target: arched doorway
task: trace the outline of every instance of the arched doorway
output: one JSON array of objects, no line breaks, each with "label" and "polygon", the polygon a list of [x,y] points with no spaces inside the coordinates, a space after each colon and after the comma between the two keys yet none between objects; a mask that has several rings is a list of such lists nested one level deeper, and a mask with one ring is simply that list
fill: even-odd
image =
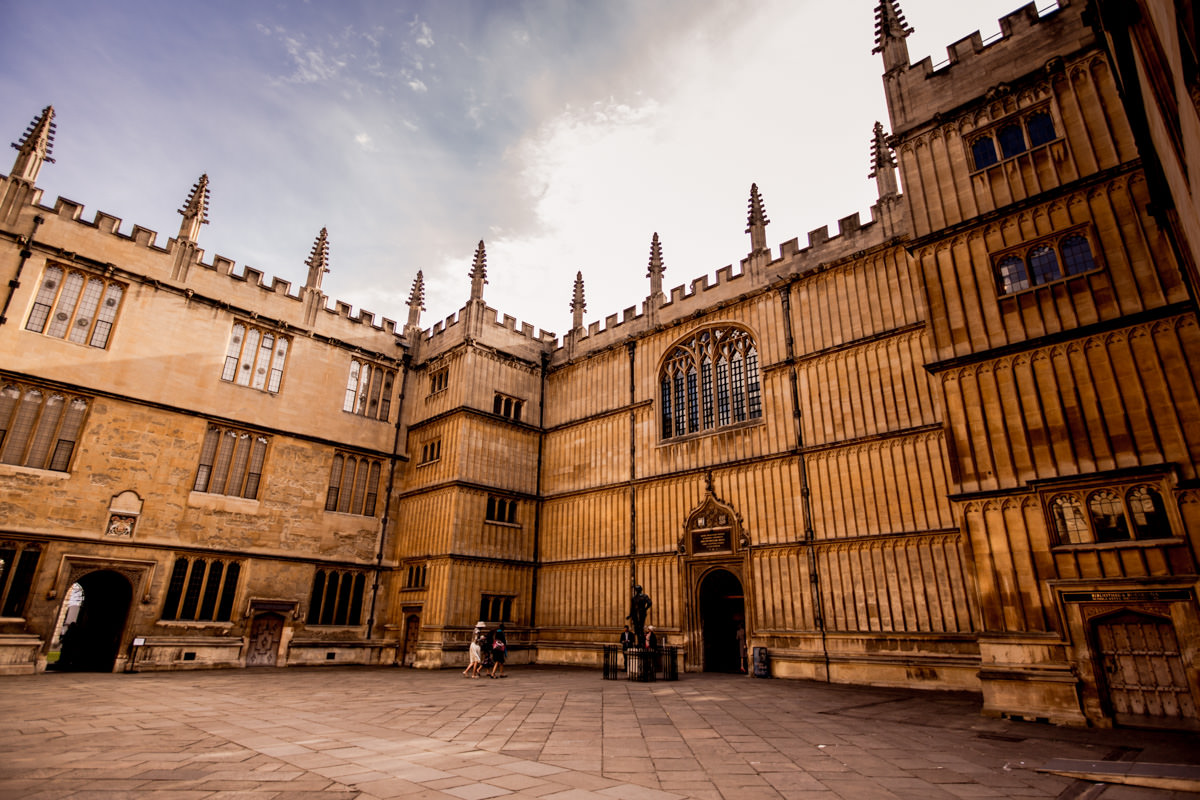
[{"label": "arched doorway", "polygon": [[86,574],[76,581],[82,592],[82,599],[74,622],[69,625],[61,637],[61,654],[55,668],[62,670],[103,672],[111,672],[118,654],[132,599],[132,586],[127,578],[113,571],[103,570]]},{"label": "arched doorway", "polygon": [[740,651],[737,630],[745,622],[744,591],[740,580],[730,571],[723,569],[714,569],[704,576],[699,586],[699,601],[703,647],[703,669],[707,672],[741,672]]}]

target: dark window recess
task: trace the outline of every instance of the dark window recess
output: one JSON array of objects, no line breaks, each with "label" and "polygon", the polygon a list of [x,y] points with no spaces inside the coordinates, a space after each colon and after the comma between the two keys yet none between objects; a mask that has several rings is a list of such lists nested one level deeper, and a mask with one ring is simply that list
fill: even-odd
[{"label": "dark window recess", "polygon": [[991,137],[982,137],[973,141],[972,148],[972,153],[975,169],[979,170],[997,163],[998,160],[994,143]]},{"label": "dark window recess", "polygon": [[361,624],[365,578],[364,573],[338,570],[317,570],[314,576],[307,617],[308,624],[331,625],[357,625]]},{"label": "dark window recess", "polygon": [[168,584],[161,619],[168,621],[210,621],[227,622],[231,620],[240,572],[240,563],[217,560],[181,558],[176,559]]},{"label": "dark window recess", "polygon": [[486,622],[511,622],[511,613],[514,597],[506,595],[495,595],[485,594],[481,596],[479,611],[479,620]]},{"label": "dark window recess", "polygon": [[1043,111],[1035,113],[1028,118],[1026,125],[1029,138],[1030,147],[1036,147],[1049,142],[1057,138],[1052,118],[1048,112]]},{"label": "dark window recess", "polygon": [[0,616],[12,618],[22,617],[40,557],[40,550],[30,546],[6,544],[0,546]]},{"label": "dark window recess", "polygon": [[517,502],[516,500],[494,496],[489,496],[487,500],[486,517],[486,521],[516,524],[516,510]]}]

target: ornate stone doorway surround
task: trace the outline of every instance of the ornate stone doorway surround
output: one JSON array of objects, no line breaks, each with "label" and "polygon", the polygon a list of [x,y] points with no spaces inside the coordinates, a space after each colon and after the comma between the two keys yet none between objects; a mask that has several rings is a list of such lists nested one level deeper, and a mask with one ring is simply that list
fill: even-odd
[{"label": "ornate stone doorway surround", "polygon": [[[748,642],[753,631],[748,561],[750,544],[740,516],[733,507],[715,495],[710,472],[706,477],[706,493],[704,499],[688,516],[678,546],[681,580],[684,591],[685,620],[683,633],[686,671],[701,671],[707,669],[734,672],[738,657],[736,649],[735,627],[738,621],[731,605],[730,587],[740,584],[742,597],[740,611]],[[706,631],[709,637],[718,636],[722,642],[705,642]],[[729,649],[727,661],[719,656]]]}]

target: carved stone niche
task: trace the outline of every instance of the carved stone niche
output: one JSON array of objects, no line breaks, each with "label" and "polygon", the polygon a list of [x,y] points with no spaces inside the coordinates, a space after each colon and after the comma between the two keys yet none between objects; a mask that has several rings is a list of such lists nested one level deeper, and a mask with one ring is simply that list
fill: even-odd
[{"label": "carved stone niche", "polygon": [[690,556],[727,556],[736,554],[742,549],[749,546],[748,539],[743,530],[741,518],[730,506],[720,501],[710,490],[701,505],[691,513],[685,525],[684,532],[678,543],[679,554]]},{"label": "carved stone niche", "polygon": [[143,502],[139,495],[131,490],[126,490],[114,496],[110,503],[108,521],[104,535],[108,537],[127,539],[132,539],[137,522],[142,510]]}]

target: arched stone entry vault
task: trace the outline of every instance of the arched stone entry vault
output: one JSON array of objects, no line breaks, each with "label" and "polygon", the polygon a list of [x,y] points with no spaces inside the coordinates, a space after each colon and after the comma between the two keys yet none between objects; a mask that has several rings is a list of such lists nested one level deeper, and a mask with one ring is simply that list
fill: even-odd
[{"label": "arched stone entry vault", "polygon": [[738,625],[745,625],[747,643],[753,630],[749,587],[746,582],[749,541],[740,517],[734,509],[715,495],[709,474],[705,499],[688,517],[678,548],[685,591],[686,625],[684,632],[685,668],[690,671],[739,672],[741,666],[737,635]]},{"label": "arched stone entry vault", "polygon": [[83,591],[83,600],[69,634],[62,644],[59,669],[105,672],[122,671],[125,667],[130,647],[129,624],[135,600],[146,602],[146,592],[153,575],[154,562],[102,559],[83,556],[67,555],[61,562],[51,595],[64,603],[68,601],[70,587],[78,582]]}]

